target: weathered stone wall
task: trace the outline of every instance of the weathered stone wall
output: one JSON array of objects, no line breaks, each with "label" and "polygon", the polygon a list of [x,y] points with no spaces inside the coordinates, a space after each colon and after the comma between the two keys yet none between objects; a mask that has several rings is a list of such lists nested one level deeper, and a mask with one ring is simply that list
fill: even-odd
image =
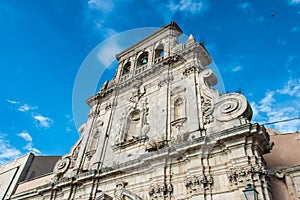
[{"label": "weathered stone wall", "polygon": [[[212,87],[217,84],[217,79],[207,65],[211,63],[211,59],[203,45],[197,43],[191,35],[185,44],[179,44],[177,37],[182,33],[176,23],[172,23],[116,56],[119,61],[119,67],[113,80],[104,84],[96,95],[89,98],[87,102],[91,108],[87,122],[79,128],[83,135],[66,156],[56,163],[53,180],[48,184],[38,187],[34,190],[16,194],[13,199],[133,199],[137,200],[168,199],[243,199],[243,190],[249,183],[253,185],[259,193],[259,199],[271,199],[268,176],[262,154],[269,152],[270,147],[268,135],[263,127],[257,124],[250,124],[252,112],[248,102],[243,95],[234,93],[221,95]],[[163,54],[157,57],[158,47],[163,49]]]}]

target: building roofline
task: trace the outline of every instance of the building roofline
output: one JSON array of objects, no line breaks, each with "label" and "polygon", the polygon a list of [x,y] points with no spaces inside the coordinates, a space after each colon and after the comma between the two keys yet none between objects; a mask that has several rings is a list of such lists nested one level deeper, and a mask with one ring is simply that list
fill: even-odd
[{"label": "building roofline", "polygon": [[142,40],[138,42],[121,52],[115,55],[116,59],[118,60],[123,56],[133,49],[137,48],[150,40],[156,38],[157,35],[161,34],[167,30],[173,29],[177,31],[180,35],[182,34],[182,30],[181,29],[176,22],[172,21],[170,23],[164,26],[162,26],[156,31]]}]

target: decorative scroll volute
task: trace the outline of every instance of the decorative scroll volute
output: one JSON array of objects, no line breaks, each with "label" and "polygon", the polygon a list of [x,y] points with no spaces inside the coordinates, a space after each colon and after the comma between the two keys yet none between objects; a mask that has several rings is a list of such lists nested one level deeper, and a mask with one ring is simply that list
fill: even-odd
[{"label": "decorative scroll volute", "polygon": [[218,81],[216,77],[211,69],[205,69],[199,74],[200,76],[200,81],[201,89],[204,94],[208,96],[217,95],[219,95],[218,91],[212,89],[212,87],[216,85]]},{"label": "decorative scroll volute", "polygon": [[249,120],[250,122],[252,116],[252,112],[251,108],[249,104],[244,96],[238,93],[231,93],[223,95],[220,95],[218,91],[211,88],[217,84],[217,79],[213,73],[212,69],[205,69],[198,75],[200,76],[201,104],[203,121],[204,125],[214,122],[214,118],[215,120],[220,122],[224,122],[239,118],[241,117]]},{"label": "decorative scroll volute", "polygon": [[215,118],[219,121],[227,121],[241,117],[248,118],[246,119],[251,120],[252,116],[252,110],[249,104],[244,96],[240,94],[236,93],[230,93],[232,94],[227,94],[219,97],[218,101],[215,103],[214,114]]},{"label": "decorative scroll volute", "polygon": [[55,181],[57,180],[68,170],[71,163],[71,161],[70,157],[66,156],[62,158],[56,163],[56,165],[54,167],[54,174],[55,176],[53,180]]}]

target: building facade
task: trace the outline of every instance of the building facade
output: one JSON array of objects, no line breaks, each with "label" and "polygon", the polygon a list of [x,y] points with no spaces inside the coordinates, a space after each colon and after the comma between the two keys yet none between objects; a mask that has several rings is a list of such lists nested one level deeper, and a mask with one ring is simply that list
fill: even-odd
[{"label": "building facade", "polygon": [[271,141],[274,142],[274,146],[270,154],[263,155],[267,164],[271,184],[271,188],[273,200],[287,200],[300,199],[300,136],[300,132],[292,133],[287,133],[283,134],[275,130],[271,129],[267,129],[270,136]]},{"label": "building facade", "polygon": [[[52,174],[53,169],[56,163],[60,158],[60,156],[36,156],[31,153],[23,156],[15,160],[0,167],[0,199],[9,199],[14,194],[16,189],[18,185],[26,182],[30,182],[34,179],[38,179],[46,175]],[[45,182],[45,184],[47,183],[49,182]]]},{"label": "building facade", "polygon": [[255,123],[250,123],[252,112],[249,104],[243,95],[236,93],[221,95],[213,88],[218,81],[212,70],[207,67],[212,61],[210,56],[203,44],[197,43],[191,34],[185,44],[179,44],[178,37],[183,33],[176,23],[172,22],[143,40],[122,52],[116,55],[118,62],[118,68],[114,78],[103,85],[98,93],[86,100],[91,109],[86,122],[80,127],[81,137],[71,149],[69,154],[63,156],[56,164],[52,174],[20,184],[11,199],[94,199],[101,200],[108,199],[121,200],[125,199],[138,200],[171,199],[181,200],[186,199],[194,200],[245,199],[243,192],[247,184],[251,184],[258,192],[259,199],[264,200],[271,199],[270,181],[263,155],[269,152],[272,146],[265,128]]}]

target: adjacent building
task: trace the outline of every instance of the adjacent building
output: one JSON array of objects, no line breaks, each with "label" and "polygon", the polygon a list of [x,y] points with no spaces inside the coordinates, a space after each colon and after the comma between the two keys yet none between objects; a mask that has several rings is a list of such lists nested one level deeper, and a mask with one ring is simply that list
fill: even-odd
[{"label": "adjacent building", "polygon": [[30,182],[35,179],[40,179],[40,177],[43,177],[48,174],[52,174],[54,166],[61,156],[36,156],[31,153],[23,156],[15,160],[0,167],[0,199],[10,199],[11,195],[15,193],[18,186],[24,182]]}]

